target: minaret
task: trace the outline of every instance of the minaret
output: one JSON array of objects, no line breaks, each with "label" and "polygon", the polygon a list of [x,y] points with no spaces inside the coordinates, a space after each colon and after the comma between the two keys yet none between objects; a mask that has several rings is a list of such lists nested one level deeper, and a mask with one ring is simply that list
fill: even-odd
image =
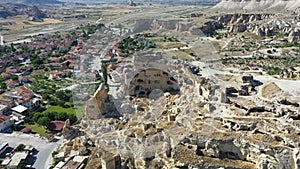
[{"label": "minaret", "polygon": [[1,34],[0,36],[0,46],[3,46],[4,44],[4,38]]}]

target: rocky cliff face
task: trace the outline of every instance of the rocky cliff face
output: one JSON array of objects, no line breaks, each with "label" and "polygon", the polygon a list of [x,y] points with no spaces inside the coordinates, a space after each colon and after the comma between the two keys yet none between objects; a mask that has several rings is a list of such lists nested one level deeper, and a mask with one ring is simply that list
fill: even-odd
[{"label": "rocky cliff face", "polygon": [[110,98],[106,89],[104,89],[104,85],[101,84],[98,89],[95,93],[93,97],[87,102],[86,111],[85,117],[89,119],[98,119],[102,117],[117,117],[119,116],[118,112],[115,107],[115,105],[111,102]]},{"label": "rocky cliff face", "polygon": [[32,8],[32,12],[29,14],[31,15],[30,20],[35,21],[41,21],[45,16],[46,18],[46,15],[40,11],[40,10],[37,6],[33,6]]},{"label": "rocky cliff face", "polygon": [[33,6],[33,10],[32,8],[34,16],[34,17],[39,18],[39,19],[45,17],[45,14],[42,13],[37,6]]},{"label": "rocky cliff face", "polygon": [[221,29],[223,26],[223,24],[219,22],[211,21],[207,22],[203,25],[203,26],[199,28],[203,33],[207,35],[212,34],[214,34],[216,29]]},{"label": "rocky cliff face", "polygon": [[291,32],[294,25],[293,23],[288,21],[277,19],[275,14],[224,14],[226,15],[219,16],[217,19],[218,22],[224,25],[226,25],[230,27],[229,32],[234,33],[247,31],[252,32],[260,36],[272,36],[276,34],[277,33],[287,33]]},{"label": "rocky cliff face", "polygon": [[[215,33],[217,29],[221,29],[225,26],[229,26],[229,32],[232,33],[244,32],[246,31],[254,33],[260,36],[273,36],[277,33],[285,34],[291,32],[295,26],[295,22],[296,18],[294,21],[282,19],[277,19],[277,14],[267,13],[235,13],[233,14],[226,14],[218,16],[214,16],[208,19],[212,19],[206,22],[201,26],[195,26],[190,22],[178,19],[163,20],[161,19],[149,19],[137,20],[134,27],[133,32],[138,32],[150,30],[173,30],[179,32],[189,32],[194,35],[210,35]],[[294,37],[297,37],[297,32],[296,36],[290,35]],[[294,40],[297,41],[297,39]]]},{"label": "rocky cliff face", "polygon": [[208,21],[203,24],[204,25],[199,27],[193,26],[194,25],[190,22],[186,22],[183,20],[177,20],[179,19],[174,20],[170,19],[170,20],[147,19],[140,19],[142,20],[137,20],[134,27],[132,31],[135,32],[139,32],[151,30],[173,30],[179,32],[190,32],[191,34],[198,35],[207,35],[214,34],[216,29],[219,29],[223,27],[223,23],[222,25],[219,21]]},{"label": "rocky cliff face", "polygon": [[292,33],[290,33],[288,38],[289,42],[295,42],[300,41],[300,29],[296,29],[292,31],[290,32]]},{"label": "rocky cliff face", "polygon": [[300,7],[300,1],[298,0],[223,0],[215,6],[214,5],[213,9],[222,10],[246,10],[250,11],[267,10],[293,10],[299,7]]},{"label": "rocky cliff face", "polygon": [[190,31],[191,34],[198,35],[207,35],[214,34],[217,29],[221,29],[225,26],[229,26],[229,32],[233,33],[244,32],[246,31],[254,33],[260,36],[273,36],[277,33],[282,33],[282,34],[291,32],[294,26],[295,22],[292,22],[284,20],[276,19],[277,16],[274,14],[257,14],[243,13],[245,14],[237,13],[233,14],[226,14],[219,16],[215,16],[211,18],[214,20],[205,22],[202,26],[198,27],[194,27],[188,24],[182,24],[177,22],[173,23],[175,25],[169,26],[171,25],[164,22],[160,22],[161,27],[168,29],[174,29],[175,26],[178,32],[186,31]]},{"label": "rocky cliff face", "polygon": [[270,19],[274,18],[275,15],[273,14],[252,14],[248,13],[244,14],[237,13],[235,14],[226,14],[221,16],[217,18],[218,21],[225,24],[238,24],[247,23],[251,22],[264,20],[266,19]]}]

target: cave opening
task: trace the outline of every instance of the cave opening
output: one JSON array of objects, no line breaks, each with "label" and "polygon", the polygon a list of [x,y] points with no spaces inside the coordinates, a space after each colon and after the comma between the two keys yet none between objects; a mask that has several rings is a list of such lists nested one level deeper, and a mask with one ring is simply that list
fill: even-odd
[{"label": "cave opening", "polygon": [[153,68],[148,68],[150,69],[145,69],[136,74],[130,82],[129,90],[129,94],[130,96],[141,97],[149,97],[149,95],[155,91],[159,90],[163,92],[163,93],[168,92],[171,94],[177,94],[181,91],[180,90],[177,80],[168,73],[162,70]]}]

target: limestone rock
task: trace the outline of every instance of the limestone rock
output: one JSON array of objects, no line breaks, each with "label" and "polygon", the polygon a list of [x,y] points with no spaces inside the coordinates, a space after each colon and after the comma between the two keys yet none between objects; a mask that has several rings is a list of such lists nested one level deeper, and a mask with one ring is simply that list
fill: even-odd
[{"label": "limestone rock", "polygon": [[263,154],[262,153],[259,157],[258,161],[256,165],[256,168],[259,169],[279,169],[280,166],[278,161],[276,160],[277,159],[269,155]]},{"label": "limestone rock", "polygon": [[101,160],[102,168],[105,169],[121,169],[121,159],[120,155],[115,155],[110,153],[106,153],[101,156]]},{"label": "limestone rock", "polygon": [[76,128],[70,125],[70,121],[71,120],[67,119],[64,127],[62,131],[62,136],[63,134],[64,138],[69,140],[74,138],[80,134],[79,130]]},{"label": "limestone rock", "polygon": [[294,30],[289,34],[288,41],[291,42],[295,42],[300,41],[300,29],[296,29]]},{"label": "limestone rock", "polygon": [[108,94],[108,92],[105,88],[103,84],[101,84],[95,93],[93,97],[89,100],[87,102],[85,117],[89,119],[94,119],[94,120],[98,119],[102,117],[119,117],[119,114],[114,104],[111,100],[111,98]]},{"label": "limestone rock", "polygon": [[266,10],[280,10],[278,11],[287,10],[293,10],[299,7],[300,7],[300,1],[294,0],[223,0],[215,6],[214,5],[213,9],[220,10],[226,10],[230,11],[235,10],[249,10],[253,11]]},{"label": "limestone rock", "polygon": [[178,32],[182,32],[189,31],[192,26],[192,24],[190,23],[185,23],[179,22],[176,26],[176,31]]}]

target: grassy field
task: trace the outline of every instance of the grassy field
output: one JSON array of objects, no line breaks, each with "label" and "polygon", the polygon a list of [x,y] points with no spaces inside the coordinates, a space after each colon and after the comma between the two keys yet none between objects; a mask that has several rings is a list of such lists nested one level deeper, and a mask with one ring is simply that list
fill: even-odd
[{"label": "grassy field", "polygon": [[69,114],[76,114],[77,118],[79,119],[83,117],[85,110],[85,104],[83,103],[74,103],[74,106],[68,107],[70,108],[66,108],[59,106],[50,106],[43,112],[65,112]]},{"label": "grassy field", "polygon": [[183,60],[193,60],[193,56],[192,58],[190,54],[189,56],[189,54],[185,52],[180,50],[175,50],[177,51],[172,51],[168,52],[168,55],[171,56],[175,56],[180,59]]},{"label": "grassy field", "polygon": [[32,130],[32,132],[36,132],[38,134],[42,137],[45,137],[46,135],[47,129],[43,126],[41,126],[37,124],[32,125],[30,124],[25,124],[25,127],[33,129]]},{"label": "grassy field", "polygon": [[49,106],[45,112],[65,112],[69,114],[70,113],[75,113],[75,111],[74,107],[66,108],[64,108],[60,106]]},{"label": "grassy field", "polygon": [[74,102],[74,110],[75,108],[77,118],[80,119],[84,116],[85,111],[86,107],[86,103],[84,102]]},{"label": "grassy field", "polygon": [[156,42],[157,48],[163,49],[167,49],[178,48],[183,47],[186,45],[180,42]]}]

